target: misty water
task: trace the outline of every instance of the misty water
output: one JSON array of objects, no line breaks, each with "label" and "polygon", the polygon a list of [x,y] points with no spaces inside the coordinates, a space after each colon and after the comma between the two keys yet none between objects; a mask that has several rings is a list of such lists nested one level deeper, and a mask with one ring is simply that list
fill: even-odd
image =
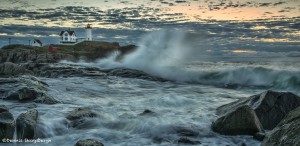
[{"label": "misty water", "polygon": [[[198,145],[231,145],[260,145],[259,141],[254,140],[252,136],[226,136],[215,133],[210,128],[211,124],[217,117],[215,113],[216,108],[227,103],[254,95],[270,89],[277,91],[289,91],[300,95],[300,64],[298,58],[287,59],[279,61],[263,58],[239,58],[221,59],[216,57],[204,58],[195,56],[195,48],[188,41],[184,32],[177,32],[159,31],[147,35],[140,41],[138,50],[126,56],[121,60],[116,61],[117,51],[106,58],[91,63],[62,61],[59,65],[64,66],[70,65],[77,66],[97,67],[102,69],[125,68],[140,70],[154,76],[169,80],[164,82],[114,76],[80,77],[39,78],[49,84],[49,94],[63,103],[52,105],[38,105],[39,116],[37,133],[38,137],[52,140],[48,143],[38,143],[34,145],[48,145],[52,146],[67,145],[74,145],[78,140],[92,138],[100,141],[107,146],[121,145],[125,146],[160,145],[177,145],[178,138],[185,137],[178,133],[179,128],[191,131],[197,134],[188,137],[189,139],[202,142]],[[87,118],[76,128],[69,127],[69,121],[65,118],[68,112],[78,107],[87,107],[99,113],[100,117],[92,118]],[[12,114],[16,116],[26,109],[22,106],[11,109]],[[153,114],[141,115],[146,108],[156,113]],[[17,143],[13,145],[27,145]],[[11,104],[10,101],[3,104]]]}]

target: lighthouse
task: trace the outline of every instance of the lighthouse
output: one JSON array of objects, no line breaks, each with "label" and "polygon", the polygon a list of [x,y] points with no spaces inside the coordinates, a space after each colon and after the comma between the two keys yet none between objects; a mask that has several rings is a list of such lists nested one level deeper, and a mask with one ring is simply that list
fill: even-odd
[{"label": "lighthouse", "polygon": [[87,24],[86,31],[86,40],[88,41],[92,41],[92,29],[91,24]]}]

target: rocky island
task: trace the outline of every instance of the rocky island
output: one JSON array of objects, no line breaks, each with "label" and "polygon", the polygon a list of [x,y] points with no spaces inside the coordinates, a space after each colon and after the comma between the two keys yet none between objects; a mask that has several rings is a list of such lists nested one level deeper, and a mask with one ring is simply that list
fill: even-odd
[{"label": "rocky island", "polygon": [[75,61],[80,59],[88,61],[93,61],[107,56],[111,53],[115,51],[119,51],[121,56],[130,52],[134,50],[136,47],[135,45],[121,46],[117,43],[104,42],[90,41],[84,41],[74,45],[54,45],[58,48],[55,54],[51,53],[48,49],[49,45],[38,47],[22,45],[11,45],[5,46],[0,49],[0,60],[3,64],[3,62],[24,63],[28,62],[43,63],[51,63],[58,62],[61,60],[66,60]]}]

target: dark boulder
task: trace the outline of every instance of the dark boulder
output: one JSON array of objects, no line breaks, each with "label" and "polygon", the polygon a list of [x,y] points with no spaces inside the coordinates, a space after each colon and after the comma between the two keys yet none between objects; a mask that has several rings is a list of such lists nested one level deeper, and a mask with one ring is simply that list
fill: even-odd
[{"label": "dark boulder", "polygon": [[296,108],[300,105],[300,97],[292,93],[288,92],[281,92],[267,91],[260,94],[249,97],[250,98],[241,99],[232,103],[227,104],[217,108],[217,113],[218,115],[222,115],[228,112],[231,112],[235,110],[239,107],[244,105],[248,105],[254,110],[264,129],[270,130],[274,128],[284,117],[287,113]]},{"label": "dark boulder", "polygon": [[262,146],[299,146],[300,144],[300,107],[299,107],[287,114],[287,116],[266,136],[262,143]]},{"label": "dark boulder", "polygon": [[14,132],[15,126],[13,115],[9,112],[6,106],[0,105],[0,141],[1,139],[0,143],[5,141],[2,141],[2,139],[13,139]]},{"label": "dark boulder", "polygon": [[85,140],[80,140],[73,146],[104,146],[102,143],[96,140],[91,139],[87,139]]},{"label": "dark boulder", "polygon": [[213,121],[212,127],[213,131],[226,135],[254,135],[255,133],[263,131],[263,129],[261,126],[260,122],[255,113],[254,110],[247,105],[246,105],[238,107],[236,110],[226,114],[219,118],[214,122]]},{"label": "dark boulder", "polygon": [[51,78],[64,77],[72,77],[77,76],[75,77],[82,76],[106,76],[106,73],[105,73],[98,68],[94,67],[95,68],[89,67],[85,67],[77,65],[66,64],[58,63],[47,64],[43,63],[29,63],[22,65],[29,70],[31,70],[36,76],[43,77]]},{"label": "dark boulder", "polygon": [[21,87],[23,88],[20,88],[14,91],[8,93],[8,94],[5,99],[8,100],[17,100],[21,101],[32,100],[36,99],[39,95],[38,91],[37,91],[33,88],[25,87]]},{"label": "dark boulder", "polygon": [[21,113],[18,117],[16,121],[17,133],[17,139],[25,139],[25,138],[29,139],[33,139],[35,136],[37,124],[38,115],[38,111],[35,109],[30,109],[25,113]]},{"label": "dark boulder", "polygon": [[37,103],[48,104],[56,104],[61,102],[55,99],[55,98],[47,94],[44,94],[38,97],[38,98],[33,101],[33,102]]},{"label": "dark boulder", "polygon": [[114,68],[116,69],[107,70],[107,74],[110,76],[116,76],[128,78],[134,78],[147,80],[156,81],[160,81],[162,82],[166,81],[168,81],[162,78],[153,76],[146,73],[142,71],[132,69],[122,68]]},{"label": "dark boulder", "polygon": [[151,115],[155,115],[156,113],[148,109],[146,109],[141,113],[139,114],[140,116]]},{"label": "dark boulder", "polygon": [[[73,110],[69,113],[68,114],[66,118],[71,121],[70,126],[76,128],[85,128],[89,126],[93,126],[92,123],[89,122],[92,122],[87,119],[92,118],[94,118],[100,116],[96,112],[88,108],[77,108]],[[89,124],[91,125],[87,124],[87,123],[91,123]]]},{"label": "dark boulder", "polygon": [[73,110],[72,110],[67,116],[66,118],[70,120],[75,120],[80,119],[86,117],[97,117],[98,115],[97,113],[88,108],[77,108]]}]

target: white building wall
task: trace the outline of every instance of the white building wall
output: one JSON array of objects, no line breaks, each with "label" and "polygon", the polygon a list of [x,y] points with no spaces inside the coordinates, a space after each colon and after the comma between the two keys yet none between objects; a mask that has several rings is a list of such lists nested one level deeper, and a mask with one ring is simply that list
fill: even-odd
[{"label": "white building wall", "polygon": [[35,43],[32,43],[32,47],[33,46],[41,47],[41,44],[37,43],[33,42]]},{"label": "white building wall", "polygon": [[86,28],[86,40],[91,41],[92,41],[92,29],[90,28]]},{"label": "white building wall", "polygon": [[71,37],[71,34],[70,36],[68,32],[64,32],[62,36],[62,41],[65,42],[76,42],[77,37],[76,37],[74,33]]}]

